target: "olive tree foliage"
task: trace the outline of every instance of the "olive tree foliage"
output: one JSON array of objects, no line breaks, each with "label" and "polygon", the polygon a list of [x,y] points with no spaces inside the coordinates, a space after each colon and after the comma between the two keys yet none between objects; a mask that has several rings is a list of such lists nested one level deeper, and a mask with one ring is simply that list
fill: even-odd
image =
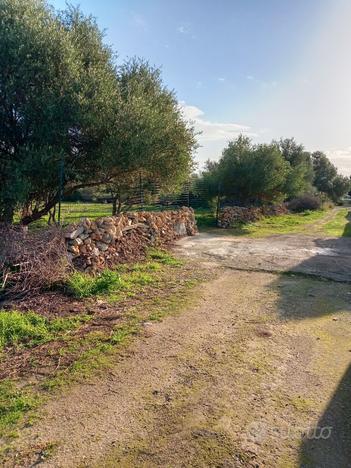
[{"label": "olive tree foliage", "polygon": [[324,193],[331,199],[336,202],[351,189],[350,178],[339,175],[337,169],[330,161],[324,153],[320,151],[317,151],[312,154],[312,158],[314,171],[314,184],[318,191]]},{"label": "olive tree foliage", "polygon": [[67,193],[83,186],[96,183],[96,177],[104,178],[103,161],[108,151],[108,137],[112,131],[112,123],[118,100],[114,62],[110,49],[103,44],[101,34],[92,18],[83,16],[77,9],[70,8],[58,15],[41,0],[0,0],[0,220],[12,221],[15,209],[23,208],[24,213],[22,222],[26,224],[46,214],[57,202],[59,195],[59,165],[64,164],[65,170],[64,191]]},{"label": "olive tree foliage", "polygon": [[117,121],[112,138],[114,150],[109,161],[110,172],[114,179],[106,186],[114,201],[114,211],[119,211],[130,194],[130,188],[137,187],[140,177],[146,190],[148,181],[152,182],[151,186],[157,185],[160,190],[168,190],[175,189],[189,177],[194,165],[192,157],[193,150],[197,147],[194,129],[184,118],[174,93],[166,88],[161,79],[160,70],[152,67],[147,62],[136,59],[132,59],[119,68],[117,74],[120,95],[119,108],[117,114]]},{"label": "olive tree foliage", "polygon": [[191,152],[195,145],[194,131],[182,117],[174,95],[163,86],[159,72],[141,61],[134,60],[118,68],[112,50],[103,43],[103,36],[93,17],[85,16],[76,8],[68,7],[64,12],[57,12],[48,6],[44,0],[0,0],[0,221],[12,222],[15,212],[22,211],[22,223],[27,224],[48,213],[56,204],[60,196],[60,170],[63,175],[63,195],[68,195],[81,188],[129,182],[138,171],[157,177],[165,184],[177,183],[188,173],[192,164]]},{"label": "olive tree foliage", "polygon": [[244,204],[280,201],[285,197],[284,189],[290,168],[289,164],[283,157],[276,144],[264,144],[254,145],[249,138],[241,135],[235,140],[229,143],[227,147],[223,150],[222,156],[218,163],[208,163],[202,175],[202,184],[207,186],[209,196],[217,194],[217,190],[222,195],[238,203]]},{"label": "olive tree foliage", "polygon": [[293,198],[313,191],[312,185],[314,176],[311,156],[309,152],[305,151],[304,146],[298,143],[292,138],[288,138],[284,139],[280,139],[280,141],[276,143],[284,159],[289,163],[290,167],[289,173],[288,173],[284,190],[286,194],[287,198]]}]

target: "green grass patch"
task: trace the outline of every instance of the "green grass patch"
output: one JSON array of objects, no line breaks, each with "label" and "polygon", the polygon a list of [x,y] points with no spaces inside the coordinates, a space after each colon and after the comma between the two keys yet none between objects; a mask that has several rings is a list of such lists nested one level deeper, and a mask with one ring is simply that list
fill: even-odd
[{"label": "green grass patch", "polygon": [[200,230],[204,230],[207,228],[212,228],[216,227],[216,217],[214,211],[210,209],[197,209],[195,212],[195,216],[197,224],[198,229]]},{"label": "green grass patch", "polygon": [[148,250],[147,261],[133,264],[124,264],[117,266],[114,270],[106,269],[96,276],[92,276],[84,273],[76,272],[71,275],[66,284],[67,291],[75,297],[80,299],[99,295],[111,296],[111,299],[115,301],[120,299],[123,294],[132,294],[140,290],[140,287],[153,284],[158,281],[158,277],[157,273],[165,266],[179,267],[184,263],[177,259],[165,250],[152,248]]},{"label": "green grass patch", "polygon": [[33,312],[0,311],[0,350],[11,345],[19,346],[17,345],[33,346],[45,342],[50,341],[59,335],[67,331],[77,328],[83,322],[90,318],[87,316],[79,316],[67,318],[61,318],[50,320],[40,315]]},{"label": "green grass patch", "polygon": [[173,256],[167,251],[162,249],[150,248],[148,251],[147,256],[148,258],[157,262],[163,265],[174,266],[178,267],[179,266],[183,265],[183,263],[181,260],[177,259]]},{"label": "green grass patch", "polygon": [[323,231],[328,235],[334,237],[351,237],[351,231],[350,212],[348,209],[344,208],[338,211],[334,219],[327,223],[323,227]]},{"label": "green grass patch", "polygon": [[39,404],[39,399],[28,392],[24,390],[20,390],[16,387],[15,383],[9,380],[0,381],[0,436],[9,435],[9,431],[23,419],[24,415],[35,408]]},{"label": "green grass patch", "polygon": [[224,233],[236,235],[243,235],[251,237],[262,237],[277,234],[283,234],[303,232],[305,227],[310,224],[321,219],[325,216],[326,212],[322,210],[318,210],[316,211],[308,211],[301,213],[291,213],[284,215],[268,217],[262,219],[254,223],[242,224],[232,228],[224,230]]},{"label": "green grass patch", "polygon": [[124,287],[124,284],[121,275],[117,272],[107,269],[96,276],[92,276],[84,273],[76,272],[71,275],[67,282],[67,288],[69,293],[78,298],[84,298],[114,292]]}]

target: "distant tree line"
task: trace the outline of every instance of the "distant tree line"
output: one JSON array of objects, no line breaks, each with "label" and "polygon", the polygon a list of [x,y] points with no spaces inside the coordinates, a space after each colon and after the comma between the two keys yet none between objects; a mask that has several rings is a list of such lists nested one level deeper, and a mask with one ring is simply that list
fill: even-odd
[{"label": "distant tree line", "polygon": [[218,162],[207,161],[205,168],[196,180],[195,184],[208,199],[214,198],[219,194],[232,202],[245,205],[280,202],[308,194],[319,194],[336,202],[351,189],[350,178],[339,175],[336,168],[329,160],[325,154],[319,151],[311,153],[307,152],[302,145],[297,143],[293,138],[273,141],[269,144],[253,144],[249,138],[241,135],[236,140],[229,142]]},{"label": "distant tree line", "polygon": [[62,196],[67,196],[82,188],[103,187],[111,194],[117,207],[124,190],[140,176],[158,181],[160,187],[172,188],[182,183],[193,169],[193,151],[196,146],[195,130],[184,118],[174,94],[164,86],[158,69],[139,59],[133,59],[118,66],[114,52],[103,41],[103,35],[92,17],[83,15],[79,9],[70,7],[58,13],[43,0],[0,0],[0,221],[13,223],[15,213],[20,213],[20,222],[25,225],[47,214]]}]

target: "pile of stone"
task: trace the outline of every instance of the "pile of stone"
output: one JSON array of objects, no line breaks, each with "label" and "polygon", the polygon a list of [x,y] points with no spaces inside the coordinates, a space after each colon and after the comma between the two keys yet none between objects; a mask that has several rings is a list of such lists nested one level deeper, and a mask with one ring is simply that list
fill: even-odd
[{"label": "pile of stone", "polygon": [[219,214],[218,221],[218,226],[222,228],[228,228],[232,227],[236,225],[244,224],[256,221],[266,216],[275,216],[285,214],[289,212],[285,204],[281,205],[271,205],[259,207],[251,207],[229,206],[222,209]]},{"label": "pile of stone", "polygon": [[178,210],[159,212],[147,212],[123,213],[117,216],[101,218],[95,220],[83,219],[78,223],[70,226],[66,229],[65,235],[68,253],[70,259],[75,267],[89,273],[93,273],[111,265],[144,257],[147,246],[164,246],[179,238],[187,235],[191,236],[197,233],[196,223],[193,209],[184,207]]}]

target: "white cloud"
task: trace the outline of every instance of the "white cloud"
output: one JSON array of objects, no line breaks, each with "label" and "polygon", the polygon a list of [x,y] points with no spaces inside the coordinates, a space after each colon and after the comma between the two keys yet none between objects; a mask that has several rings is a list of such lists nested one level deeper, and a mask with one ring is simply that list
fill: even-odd
[{"label": "white cloud", "polygon": [[191,23],[182,23],[176,28],[177,32],[183,35],[189,36],[190,38],[194,40],[197,38],[195,34],[192,33]]},{"label": "white cloud", "polygon": [[183,25],[180,25],[177,29],[177,31],[181,34],[188,34],[189,32],[187,28]]},{"label": "white cloud", "polygon": [[223,77],[219,77],[218,80],[220,82],[224,82],[225,80],[225,78]]},{"label": "white cloud", "polygon": [[237,138],[241,133],[253,137],[257,136],[256,135],[249,126],[231,122],[227,123],[217,122],[206,119],[203,111],[198,107],[181,102],[181,108],[185,117],[192,122],[196,130],[201,133],[198,137],[199,144],[201,145],[197,153],[197,160],[202,164],[207,158],[215,159],[219,158],[223,149],[227,144],[229,140]]},{"label": "white cloud", "polygon": [[326,152],[327,155],[330,159],[338,168],[339,172],[343,174],[343,175],[350,176],[351,174],[351,146],[344,149],[338,149],[330,150]]}]

